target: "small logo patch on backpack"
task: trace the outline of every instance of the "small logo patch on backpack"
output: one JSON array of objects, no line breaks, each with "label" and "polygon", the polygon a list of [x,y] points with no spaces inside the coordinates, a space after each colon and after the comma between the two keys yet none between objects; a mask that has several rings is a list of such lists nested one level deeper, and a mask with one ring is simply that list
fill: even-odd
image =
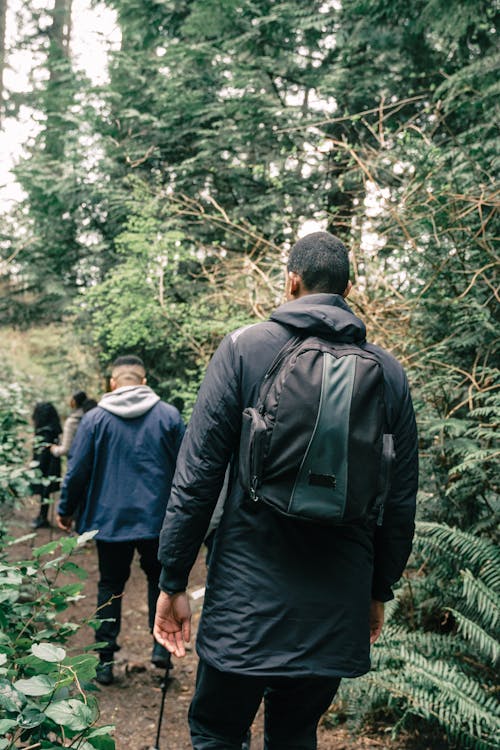
[{"label": "small logo patch on backpack", "polygon": [[327,487],[334,489],[336,488],[336,478],[334,475],[316,474],[309,472],[308,481],[309,485]]}]

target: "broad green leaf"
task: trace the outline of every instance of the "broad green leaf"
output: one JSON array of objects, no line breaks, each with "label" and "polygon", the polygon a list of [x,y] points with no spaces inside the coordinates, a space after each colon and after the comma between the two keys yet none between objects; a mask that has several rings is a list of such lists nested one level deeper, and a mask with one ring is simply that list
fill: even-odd
[{"label": "broad green leaf", "polygon": [[86,571],[81,567],[72,561],[68,560],[61,565],[61,569],[65,572],[72,573],[77,577],[82,580],[86,579],[88,575]]},{"label": "broad green leaf", "polygon": [[90,654],[81,654],[74,657],[66,658],[64,661],[64,665],[72,668],[76,673],[80,681],[90,681],[95,677],[97,664],[99,660],[97,656]]},{"label": "broad green leaf", "polygon": [[45,711],[46,715],[57,724],[67,727],[72,730],[80,731],[85,729],[92,724],[95,718],[95,712],[88,706],[76,699],[61,701],[50,704]]},{"label": "broad green leaf", "polygon": [[57,682],[55,678],[44,675],[37,675],[27,679],[21,679],[14,682],[14,688],[25,695],[36,696],[46,695],[52,692]]},{"label": "broad green leaf", "polygon": [[67,555],[73,551],[77,547],[78,541],[76,537],[64,537],[59,540],[60,547],[62,553]]},{"label": "broad green leaf", "polygon": [[115,740],[110,735],[106,735],[102,735],[87,739],[91,747],[97,750],[115,750]]},{"label": "broad green leaf", "polygon": [[33,557],[40,557],[47,554],[51,554],[57,549],[59,545],[59,541],[53,541],[48,543],[37,548],[33,548]]},{"label": "broad green leaf", "polygon": [[19,591],[12,589],[7,589],[0,592],[0,603],[5,602],[9,602],[12,604],[19,600]]},{"label": "broad green leaf", "polygon": [[87,735],[87,739],[89,740],[99,736],[107,735],[114,731],[115,727],[114,725],[103,725],[105,726],[98,727],[94,729]]},{"label": "broad green leaf", "polygon": [[19,586],[22,582],[23,577],[19,570],[12,568],[7,568],[0,576],[0,585],[8,585]]},{"label": "broad green leaf", "polygon": [[18,725],[17,721],[13,719],[0,719],[0,735],[4,735],[12,729]]},{"label": "broad green leaf", "polygon": [[38,709],[39,708],[30,707],[25,709],[18,718],[19,727],[20,726],[27,729],[29,728],[33,728],[42,724],[45,719],[45,714]]},{"label": "broad green leaf", "polygon": [[38,644],[33,644],[31,648],[32,653],[40,659],[44,661],[58,663],[63,661],[66,656],[66,652],[64,648],[60,648],[50,643],[40,643]]},{"label": "broad green leaf", "polygon": [[24,697],[17,692],[8,680],[0,678],[0,707],[8,711],[19,712],[24,704]]},{"label": "broad green leaf", "polygon": [[44,661],[32,654],[17,658],[17,664],[25,669],[22,671],[38,675],[44,674],[46,675],[55,673],[56,668],[53,663]]}]

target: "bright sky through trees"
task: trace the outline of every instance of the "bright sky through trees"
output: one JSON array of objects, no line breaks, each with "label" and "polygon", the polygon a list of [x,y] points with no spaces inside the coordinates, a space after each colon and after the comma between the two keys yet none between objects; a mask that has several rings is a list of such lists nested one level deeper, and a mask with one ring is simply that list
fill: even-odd
[{"label": "bright sky through trees", "polygon": [[[71,54],[75,68],[84,71],[94,84],[103,84],[107,79],[107,50],[118,47],[120,40],[120,31],[117,25],[115,12],[102,4],[93,5],[90,0],[73,0],[72,7]],[[22,197],[22,191],[10,171],[28,139],[36,134],[37,126],[33,111],[22,105],[18,118],[4,118],[0,131],[0,213],[8,209],[8,205]],[[30,50],[22,49],[20,41],[26,32],[26,4],[21,0],[7,0],[6,46],[7,50],[6,68],[4,76],[4,86],[12,92],[26,92],[30,86],[29,75],[36,63]],[[32,0],[29,4],[31,11],[53,8],[52,0]]]}]

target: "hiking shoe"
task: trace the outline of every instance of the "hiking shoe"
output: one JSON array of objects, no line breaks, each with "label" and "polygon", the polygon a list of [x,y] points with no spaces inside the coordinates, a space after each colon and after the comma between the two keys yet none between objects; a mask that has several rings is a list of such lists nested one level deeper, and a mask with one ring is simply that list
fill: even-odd
[{"label": "hiking shoe", "polygon": [[154,644],[151,657],[151,662],[155,667],[164,669],[171,668],[171,655],[169,651],[159,643],[155,641]]},{"label": "hiking shoe", "polygon": [[96,675],[95,679],[99,684],[104,685],[109,685],[114,682],[113,669],[113,663],[99,663],[96,668]]},{"label": "hiking shoe", "polygon": [[50,524],[48,520],[39,515],[34,519],[33,520],[30,525],[33,529],[45,528],[49,528]]}]

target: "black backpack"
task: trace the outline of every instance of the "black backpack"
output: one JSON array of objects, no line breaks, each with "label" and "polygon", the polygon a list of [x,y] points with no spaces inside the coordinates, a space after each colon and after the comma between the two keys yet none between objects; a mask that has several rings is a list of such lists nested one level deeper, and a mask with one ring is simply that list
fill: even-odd
[{"label": "black backpack", "polygon": [[382,368],[375,356],[359,346],[329,341],[317,337],[293,338],[279,353],[264,377],[256,406],[245,409],[243,413],[239,463],[239,480],[252,501],[262,501],[287,516],[327,524],[345,524],[362,519],[374,519],[381,525],[385,499],[390,487],[391,468],[394,457],[393,436],[386,433],[386,414]]}]

